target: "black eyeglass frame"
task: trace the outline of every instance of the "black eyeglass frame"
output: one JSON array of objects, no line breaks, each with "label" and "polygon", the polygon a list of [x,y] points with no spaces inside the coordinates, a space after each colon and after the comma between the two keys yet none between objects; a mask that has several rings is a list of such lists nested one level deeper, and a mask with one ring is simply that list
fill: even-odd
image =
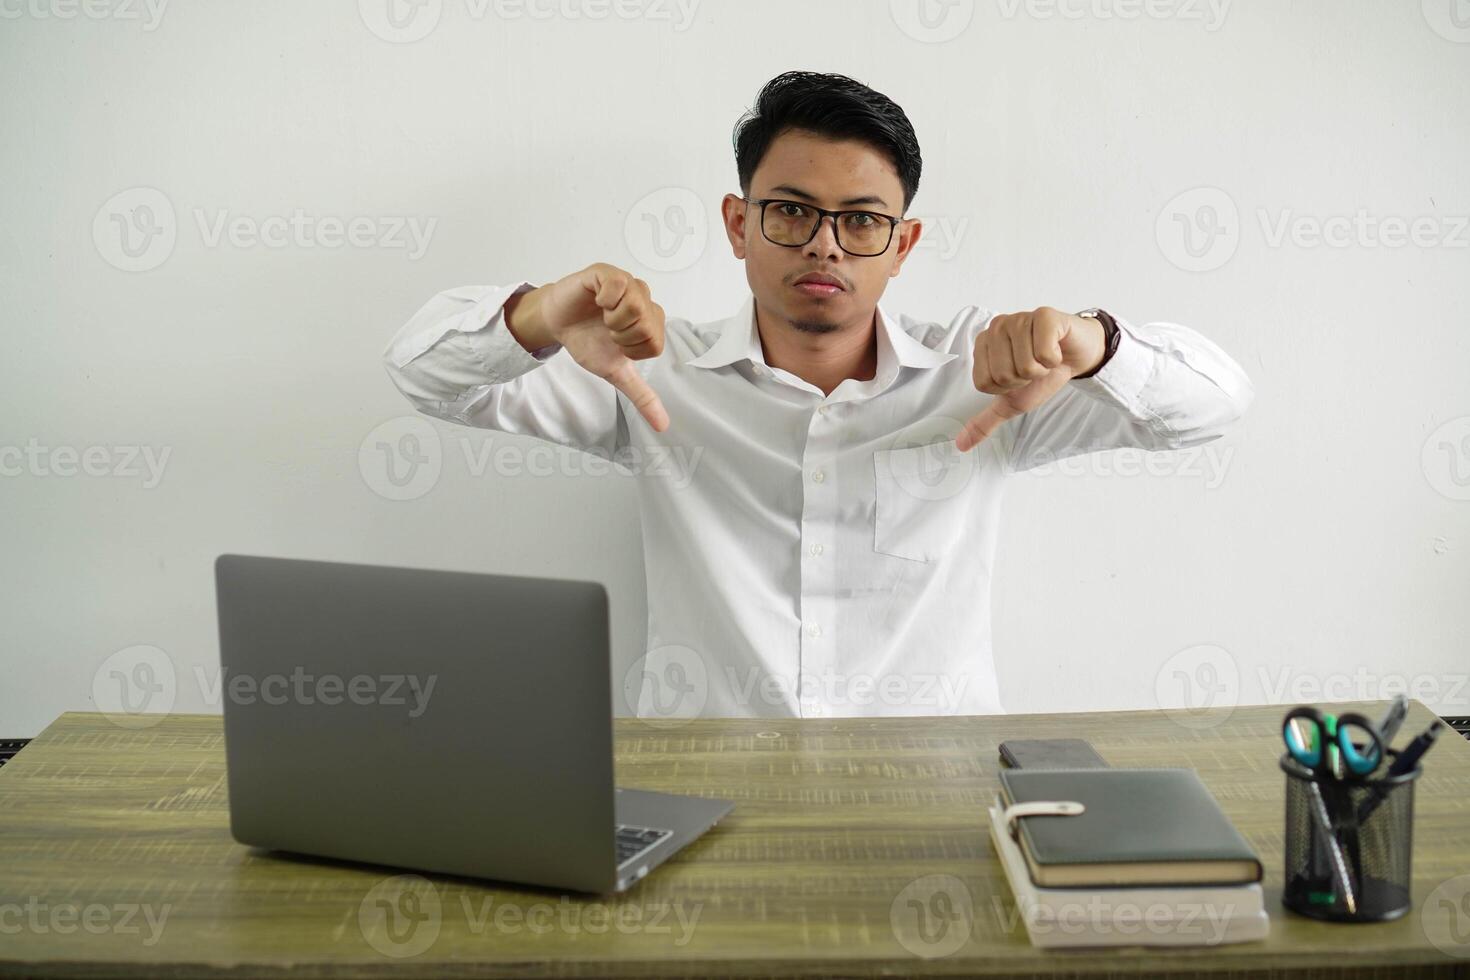
[{"label": "black eyeglass frame", "polygon": [[[760,225],[763,237],[768,241],[781,247],[802,248],[813,240],[827,217],[832,217],[835,239],[840,248],[848,254],[858,257],[874,257],[884,254],[891,245],[894,232],[898,224],[908,219],[904,217],[896,217],[879,212],[861,209],[828,210],[807,203],[788,199],[764,199],[752,200],[741,197],[747,204],[761,206]],[[764,218],[766,206],[773,203],[793,205],[809,209],[818,213],[818,220],[813,226],[811,234],[805,241],[798,243],[775,242],[764,229]],[[869,253],[854,252],[842,243],[839,220],[845,214],[863,214],[886,219],[889,223],[889,234],[882,249],[877,252]]]}]

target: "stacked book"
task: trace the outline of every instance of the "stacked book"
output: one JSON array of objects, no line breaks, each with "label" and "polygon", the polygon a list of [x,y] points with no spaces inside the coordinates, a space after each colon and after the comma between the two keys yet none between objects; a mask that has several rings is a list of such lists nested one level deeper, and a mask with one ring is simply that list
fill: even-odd
[{"label": "stacked book", "polygon": [[990,811],[991,837],[1032,944],[1039,947],[1150,945],[1157,946],[1207,946],[1262,939],[1270,929],[1261,887],[1262,864],[1192,769],[1013,769],[1000,772],[1002,793]]}]

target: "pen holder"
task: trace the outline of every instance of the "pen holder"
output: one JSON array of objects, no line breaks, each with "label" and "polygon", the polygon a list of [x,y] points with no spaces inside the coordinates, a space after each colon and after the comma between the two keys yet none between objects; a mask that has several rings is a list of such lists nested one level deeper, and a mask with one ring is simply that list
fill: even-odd
[{"label": "pen holder", "polygon": [[[1409,911],[1413,824],[1414,785],[1422,769],[1380,778],[1340,779],[1319,776],[1286,755],[1279,762],[1286,775],[1285,812],[1285,869],[1282,905],[1297,913],[1324,920],[1348,922],[1374,922],[1395,919]],[[1380,771],[1386,772],[1397,752],[1388,749],[1390,760]]]}]

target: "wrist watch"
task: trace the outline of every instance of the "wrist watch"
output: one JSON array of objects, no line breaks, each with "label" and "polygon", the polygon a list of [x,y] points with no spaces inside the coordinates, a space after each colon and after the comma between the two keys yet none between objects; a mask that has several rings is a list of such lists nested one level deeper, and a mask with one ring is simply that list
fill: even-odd
[{"label": "wrist watch", "polygon": [[1097,319],[1103,326],[1105,331],[1105,351],[1102,359],[1098,366],[1084,374],[1075,375],[1072,380],[1077,380],[1092,377],[1106,365],[1118,349],[1121,332],[1114,318],[1104,310],[1095,307],[1079,312],[1077,316]]}]

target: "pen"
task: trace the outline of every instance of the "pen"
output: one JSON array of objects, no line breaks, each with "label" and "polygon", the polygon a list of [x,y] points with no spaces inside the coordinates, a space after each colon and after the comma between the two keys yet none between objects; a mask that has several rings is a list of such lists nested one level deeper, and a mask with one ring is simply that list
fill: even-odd
[{"label": "pen", "polygon": [[[1442,722],[1437,720],[1400,752],[1388,770],[1385,779],[1411,772],[1417,767],[1421,758],[1431,748],[1444,726]],[[1387,792],[1379,783],[1370,784],[1371,795],[1361,803],[1357,811],[1357,821],[1360,825],[1376,810],[1386,797]]]},{"label": "pen", "polygon": [[1320,842],[1330,857],[1334,874],[1342,889],[1345,903],[1349,914],[1356,915],[1356,899],[1352,880],[1343,853],[1343,847],[1334,834],[1330,815],[1325,803],[1320,784],[1315,778],[1308,782],[1310,804],[1308,808],[1317,824],[1320,836]]},{"label": "pen", "polygon": [[1390,777],[1397,776],[1413,771],[1417,766],[1422,756],[1431,748],[1444,726],[1443,722],[1436,720],[1422,733],[1413,740],[1395,759],[1386,774]]},{"label": "pen", "polygon": [[1385,749],[1390,745],[1406,717],[1408,712],[1408,701],[1406,695],[1400,693],[1393,700],[1382,719],[1378,723],[1379,732]]}]

